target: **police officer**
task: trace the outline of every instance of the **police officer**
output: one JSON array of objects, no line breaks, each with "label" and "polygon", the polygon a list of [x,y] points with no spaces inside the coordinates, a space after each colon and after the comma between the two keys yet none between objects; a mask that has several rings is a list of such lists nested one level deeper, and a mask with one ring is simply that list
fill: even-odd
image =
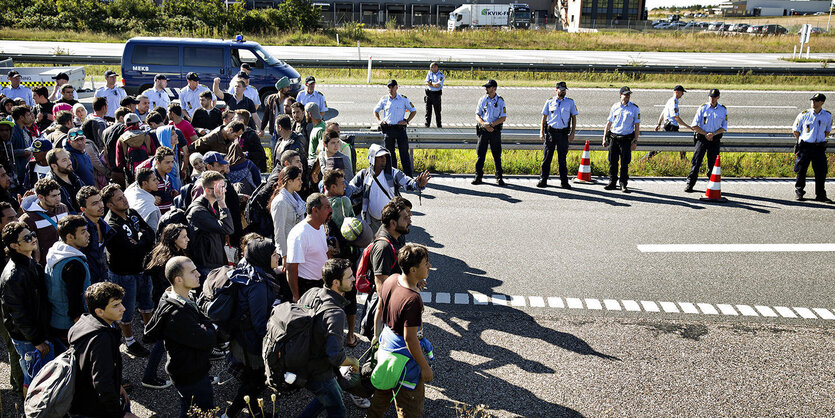
[{"label": "police officer", "polygon": [[17,70],[10,70],[8,74],[9,85],[0,89],[0,94],[13,99],[19,98],[24,100],[26,105],[32,108],[36,105],[33,98],[33,94],[30,88],[21,84],[22,76]]},{"label": "police officer", "polygon": [[[193,116],[194,111],[201,107],[200,100],[200,95],[205,91],[212,91],[204,85],[199,84],[200,77],[194,72],[189,72],[186,77],[187,85],[179,91],[179,98],[182,110],[186,113],[189,119]],[[213,105],[217,99],[217,97],[213,92],[212,94]]]},{"label": "police officer", "polygon": [[[380,124],[381,129],[385,136],[385,146],[391,155],[393,167],[397,165],[397,158],[395,154],[395,143],[399,151],[402,164],[401,169],[407,176],[412,177],[413,173],[412,162],[409,153],[409,147],[406,127],[416,115],[416,109],[408,98],[397,93],[398,87],[397,81],[393,79],[387,83],[389,94],[383,96],[379,101],[374,110],[375,117]],[[406,114],[407,110],[409,114],[407,118]]]},{"label": "police officer", "polygon": [[442,91],[445,79],[443,72],[439,70],[438,62],[432,62],[429,70],[425,79],[425,83],[427,87],[425,90],[425,127],[429,127],[431,123],[433,107],[435,114],[437,128],[442,128],[441,117],[441,101]]},{"label": "police officer", "polygon": [[324,115],[328,110],[327,104],[324,95],[320,92],[315,90],[316,79],[312,76],[308,76],[305,81],[306,89],[301,91],[297,94],[296,100],[304,105],[308,103],[316,103],[319,108],[322,117],[324,120]]},{"label": "police officer", "polygon": [[689,130],[692,128],[680,118],[679,111],[679,101],[686,91],[683,86],[677,85],[674,89],[674,94],[667,102],[659,118],[658,124],[655,129],[656,132],[660,130],[663,122],[663,130],[669,132],[678,132],[682,126]]},{"label": "police officer", "polygon": [[604,131],[603,147],[609,147],[609,183],[605,186],[605,190],[613,190],[617,187],[619,162],[620,158],[620,189],[624,192],[628,192],[627,186],[628,180],[628,166],[631,161],[631,151],[637,147],[638,139],[640,132],[640,110],[638,106],[631,102],[631,90],[625,86],[620,89],[620,101],[611,107],[607,124]]},{"label": "police officer", "polygon": [[120,101],[128,95],[123,88],[116,85],[117,73],[111,70],[107,70],[104,75],[106,81],[106,85],[97,89],[93,97],[106,97],[108,109],[106,116],[108,120],[113,121],[114,119],[116,110],[120,107]]},{"label": "police officer", "polygon": [[795,148],[796,159],[794,169],[797,174],[795,188],[796,200],[803,200],[807,169],[811,162],[815,176],[815,200],[820,202],[833,203],[827,196],[824,185],[828,168],[827,160],[825,152],[827,138],[832,130],[833,119],[830,112],[822,108],[826,99],[825,95],[818,93],[811,98],[812,108],[802,111],[797,117],[793,126],[793,133],[798,142]]},{"label": "police officer", "polygon": [[557,96],[546,101],[542,111],[542,117],[540,129],[540,138],[544,144],[543,150],[544,158],[541,168],[540,179],[536,187],[546,187],[550,172],[551,163],[555,146],[557,150],[561,188],[572,189],[568,181],[566,159],[569,143],[575,138],[577,109],[573,99],[565,97],[567,93],[567,84],[561,81],[556,84]]},{"label": "police officer", "polygon": [[477,160],[475,168],[476,174],[472,184],[477,185],[482,183],[483,170],[488,144],[491,150],[495,164],[495,175],[499,186],[506,185],[502,177],[501,152],[501,130],[506,118],[506,106],[502,97],[496,94],[497,84],[496,80],[490,79],[483,86],[486,90],[486,94],[479,99],[476,112],[478,142],[477,149]]},{"label": "police officer", "polygon": [[167,109],[170,102],[169,96],[166,90],[167,86],[168,80],[165,74],[156,74],[154,78],[154,86],[144,91],[142,94],[146,96],[149,100],[150,108],[162,107]]},{"label": "police officer", "polygon": [[708,171],[706,175],[710,176],[716,159],[720,152],[720,141],[723,134],[728,128],[727,108],[718,102],[720,95],[719,89],[712,89],[709,93],[710,101],[700,106],[694,117],[691,128],[695,132],[694,137],[695,148],[690,171],[684,192],[692,192],[698,177],[699,170],[706,152],[707,154]]}]

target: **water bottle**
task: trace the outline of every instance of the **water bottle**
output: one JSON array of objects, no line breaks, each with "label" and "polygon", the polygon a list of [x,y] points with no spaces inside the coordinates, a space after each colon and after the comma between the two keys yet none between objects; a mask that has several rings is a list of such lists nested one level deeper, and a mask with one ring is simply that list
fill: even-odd
[{"label": "water bottle", "polygon": [[285,382],[292,385],[296,380],[297,379],[297,375],[291,372],[285,372],[284,377]]}]

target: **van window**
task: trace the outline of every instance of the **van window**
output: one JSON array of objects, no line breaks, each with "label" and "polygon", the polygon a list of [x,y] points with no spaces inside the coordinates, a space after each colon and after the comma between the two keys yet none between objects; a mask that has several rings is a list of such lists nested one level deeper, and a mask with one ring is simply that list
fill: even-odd
[{"label": "van window", "polygon": [[225,68],[225,63],[223,57],[223,48],[191,47],[183,47],[183,65],[187,67],[193,66],[204,67],[212,67]]},{"label": "van window", "polygon": [[238,59],[240,63],[248,63],[253,68],[262,69],[264,68],[264,64],[251,50],[242,48],[232,50],[238,53]]},{"label": "van window", "polygon": [[136,45],[133,49],[132,64],[157,65],[170,65],[175,66],[179,65],[179,52],[177,46]]}]

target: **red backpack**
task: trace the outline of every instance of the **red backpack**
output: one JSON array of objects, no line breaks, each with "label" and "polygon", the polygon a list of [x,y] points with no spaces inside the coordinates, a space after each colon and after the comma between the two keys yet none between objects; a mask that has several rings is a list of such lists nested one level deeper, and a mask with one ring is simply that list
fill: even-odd
[{"label": "red backpack", "polygon": [[397,253],[392,243],[386,237],[378,237],[364,249],[357,268],[355,285],[358,292],[369,294],[373,292],[374,288],[374,274],[371,268],[371,252],[374,245],[378,240],[385,240],[389,245],[394,255],[394,261],[392,268],[397,264]]}]

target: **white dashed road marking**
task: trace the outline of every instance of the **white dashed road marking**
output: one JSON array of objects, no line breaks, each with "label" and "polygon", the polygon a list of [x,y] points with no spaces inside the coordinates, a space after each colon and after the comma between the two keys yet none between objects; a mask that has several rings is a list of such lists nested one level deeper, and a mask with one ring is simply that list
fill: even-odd
[{"label": "white dashed road marking", "polygon": [[717,252],[721,253],[734,252],[831,252],[835,251],[835,243],[792,244],[787,243],[785,244],[661,244],[639,245],[637,247],[640,252],[647,253],[683,253],[706,252]]}]

